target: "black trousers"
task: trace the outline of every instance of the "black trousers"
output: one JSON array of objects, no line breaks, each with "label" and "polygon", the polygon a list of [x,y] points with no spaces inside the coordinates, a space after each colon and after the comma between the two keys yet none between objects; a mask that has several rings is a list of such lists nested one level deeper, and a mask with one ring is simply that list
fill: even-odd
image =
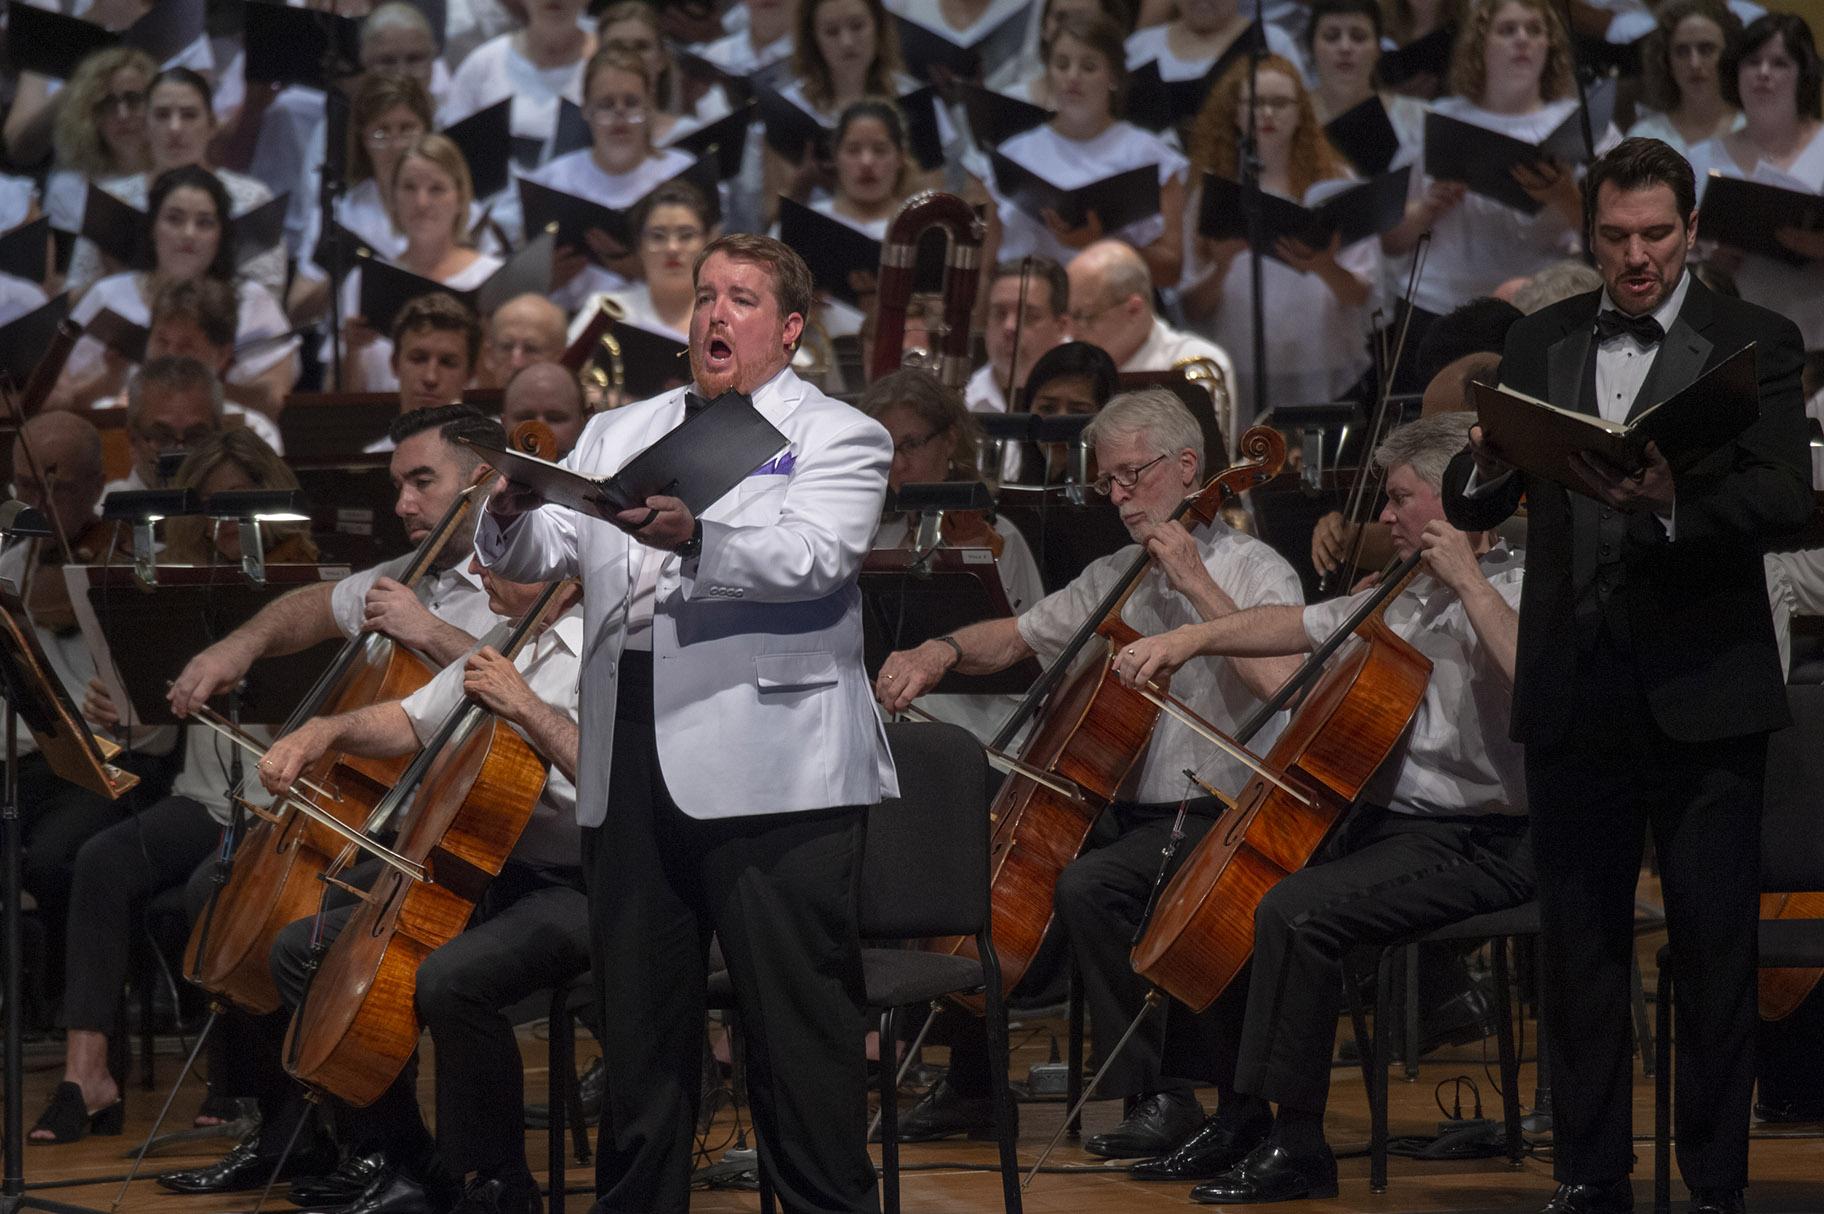
[{"label": "black trousers", "polygon": [[200,802],[173,795],[89,838],[77,853],[67,919],[67,938],[74,943],[67,958],[64,991],[64,1016],[68,1028],[108,1033],[115,1026],[121,993],[127,980],[132,936],[146,901],[163,891],[185,884],[198,862],[216,846],[222,829]]},{"label": "black trousers", "polygon": [[[417,974],[415,1004],[434,1044],[438,1136],[433,1142],[418,1108],[416,1057],[374,1104],[362,1109],[339,1109],[336,1120],[348,1146],[385,1149],[394,1162],[410,1170],[429,1169],[435,1156],[452,1177],[525,1173],[523,1065],[514,1030],[504,1011],[529,996],[575,978],[588,968],[587,916],[580,871],[542,869],[510,861],[490,883],[475,920],[463,933],[425,958]],[[279,934],[271,957],[274,976],[287,1007],[296,1007],[307,978],[313,919],[290,924]],[[321,930],[325,942],[332,941],[355,910],[346,900],[325,913]]]},{"label": "black trousers", "polygon": [[1598,1183],[1628,1175],[1633,1164],[1630,1008],[1634,907],[1645,833],[1651,827],[1660,868],[1676,984],[1677,1050],[1675,1131],[1680,1169],[1688,1186],[1731,1188],[1745,1186],[1757,1016],[1755,973],[1765,735],[1696,743],[1675,741],[1658,729],[1633,677],[1630,661],[1606,637],[1585,657],[1567,737],[1554,747],[1528,747],[1526,759],[1544,936],[1544,1002],[1551,1052],[1556,1177],[1564,1183]]},{"label": "black trousers", "polygon": [[631,652],[622,659],[607,819],[584,834],[595,979],[602,1004],[607,1088],[599,1134],[596,1213],[682,1214],[687,1210],[702,1057],[709,939],[715,933],[728,966],[744,1033],[746,1080],[764,1167],[788,1211],[873,1211],[879,1208],[864,1132],[867,1114],[862,977],[856,911],[863,819],[860,808],[696,820],[675,807],[660,770],[653,725],[650,659]]},{"label": "black trousers", "polygon": [[1238,1091],[1302,1111],[1321,1113],[1327,1102],[1335,1034],[1344,988],[1346,957],[1356,948],[1390,944],[1470,916],[1516,906],[1533,896],[1534,884],[1524,818],[1422,818],[1359,805],[1326,845],[1322,860],[1285,877],[1264,896],[1255,912],[1255,949],[1247,981],[1235,1081]]}]

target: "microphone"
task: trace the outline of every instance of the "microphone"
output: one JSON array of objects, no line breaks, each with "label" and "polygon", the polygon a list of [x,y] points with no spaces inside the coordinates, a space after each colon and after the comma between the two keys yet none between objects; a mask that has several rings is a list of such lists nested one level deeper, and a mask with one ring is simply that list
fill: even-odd
[{"label": "microphone", "polygon": [[0,507],[0,534],[10,538],[24,537],[35,538],[51,537],[52,531],[44,515],[36,508],[16,499],[7,499]]}]

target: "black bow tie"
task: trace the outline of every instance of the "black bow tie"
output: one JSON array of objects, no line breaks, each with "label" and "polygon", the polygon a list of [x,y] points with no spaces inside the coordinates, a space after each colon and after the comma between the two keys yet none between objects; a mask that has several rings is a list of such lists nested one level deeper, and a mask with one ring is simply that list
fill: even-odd
[{"label": "black bow tie", "polygon": [[693,391],[687,391],[685,402],[685,410],[688,417],[732,397],[739,402],[751,404],[751,397],[747,394],[730,389],[713,399],[707,399]]},{"label": "black bow tie", "polygon": [[1632,336],[1642,347],[1650,347],[1661,342],[1665,335],[1661,324],[1651,315],[1629,316],[1613,309],[1606,309],[1599,312],[1595,321],[1595,328],[1599,340],[1604,342],[1623,335]]}]

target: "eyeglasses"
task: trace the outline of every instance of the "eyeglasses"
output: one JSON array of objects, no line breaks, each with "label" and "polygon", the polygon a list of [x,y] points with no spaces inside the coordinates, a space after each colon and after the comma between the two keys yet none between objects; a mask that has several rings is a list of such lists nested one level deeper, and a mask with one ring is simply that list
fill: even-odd
[{"label": "eyeglasses", "polygon": [[911,456],[932,442],[948,430],[947,426],[932,431],[921,437],[909,437],[896,442],[894,448],[894,457]]},{"label": "eyeglasses", "polygon": [[124,92],[106,94],[97,100],[96,109],[102,113],[119,113],[136,114],[143,110],[147,99],[147,92],[138,90],[129,90]]},{"label": "eyeglasses", "polygon": [[1092,310],[1073,310],[1069,312],[1069,319],[1074,326],[1090,325],[1100,317],[1122,305],[1125,300],[1117,300]]},{"label": "eyeglasses", "polygon": [[628,97],[616,101],[603,99],[589,103],[583,110],[585,118],[592,123],[601,124],[609,122],[618,117],[630,123],[642,123],[646,121],[647,102],[643,99]]},{"label": "eyeglasses", "polygon": [[367,69],[376,73],[415,75],[431,63],[435,56],[432,52],[417,52],[399,55],[380,55],[365,63]]},{"label": "eyeglasses", "polygon": [[1283,113],[1297,106],[1297,99],[1293,97],[1281,97],[1263,96],[1257,98],[1253,98],[1251,102],[1252,107],[1256,112],[1271,113]]},{"label": "eyeglasses", "polygon": [[217,432],[216,427],[208,426],[192,427],[180,433],[167,426],[156,424],[148,427],[136,428],[135,433],[148,445],[161,451],[179,447],[190,448],[201,444]]},{"label": "eyeglasses", "polygon": [[642,235],[642,241],[648,248],[663,249],[675,244],[682,246],[688,246],[701,240],[704,234],[701,228],[694,227],[683,228],[654,228],[646,230]]},{"label": "eyeglasses", "polygon": [[1092,483],[1093,490],[1103,496],[1109,496],[1114,486],[1118,486],[1124,490],[1134,490],[1146,470],[1168,457],[1163,453],[1133,469],[1120,469],[1100,475]]},{"label": "eyeglasses", "polygon": [[366,140],[371,147],[381,149],[409,144],[424,134],[422,127],[414,125],[396,129],[374,128],[367,133]]}]

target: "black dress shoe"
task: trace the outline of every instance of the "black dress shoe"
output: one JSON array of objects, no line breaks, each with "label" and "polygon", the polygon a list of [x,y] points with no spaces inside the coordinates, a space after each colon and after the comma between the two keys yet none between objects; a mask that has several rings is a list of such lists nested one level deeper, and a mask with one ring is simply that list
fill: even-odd
[{"label": "black dress shoe", "polygon": [[288,1196],[292,1204],[303,1208],[347,1206],[357,1201],[386,1166],[386,1158],[381,1152],[376,1151],[363,1154],[345,1152],[332,1172],[324,1174],[301,1175],[291,1183]]},{"label": "black dress shoe", "polygon": [[543,1214],[542,1199],[536,1182],[529,1173],[521,1177],[482,1179],[478,1177],[469,1184],[451,1214]]},{"label": "black dress shoe", "polygon": [[352,1205],[315,1207],[311,1214],[446,1214],[452,1201],[434,1199],[423,1184],[389,1167],[382,1170],[368,1187]]},{"label": "black dress shoe", "polygon": [[1752,1108],[1756,1120],[1772,1123],[1798,1123],[1824,1121],[1824,1100],[1813,1099],[1805,1100],[1758,1100]]},{"label": "black dress shoe", "polygon": [[1335,1198],[1338,1193],[1336,1161],[1327,1148],[1321,1157],[1309,1158],[1294,1157],[1278,1146],[1267,1143],[1258,1147],[1228,1172],[1193,1188],[1190,1195],[1193,1201],[1205,1204],[1240,1204],[1265,1203],[1308,1198],[1320,1199]]},{"label": "black dress shoe", "polygon": [[[245,1192],[262,1189],[273,1177],[274,1169],[280,1162],[277,1157],[260,1153],[256,1136],[239,1144],[215,1164],[201,1168],[165,1173],[154,1178],[159,1186],[173,1192],[188,1194],[211,1194]],[[293,1154],[280,1167],[278,1179],[284,1180],[319,1169],[325,1160],[313,1153]]]},{"label": "black dress shoe", "polygon": [[1560,1184],[1553,1198],[1542,1208],[1541,1214],[1632,1214],[1635,1202],[1630,1178],[1623,1177],[1610,1182],[1595,1184]]},{"label": "black dress shoe", "polygon": [[[591,1063],[578,1080],[578,1097],[586,1124],[593,1126],[599,1121],[606,1085],[604,1060],[598,1056]],[[530,1104],[525,1107],[524,1124],[529,1128],[548,1128],[550,1123],[549,1104]]]},{"label": "black dress shoe", "polygon": [[1203,1109],[1189,1090],[1177,1090],[1133,1098],[1123,1121],[1111,1131],[1089,1137],[1082,1144],[1084,1150],[1099,1157],[1147,1159],[1169,1154],[1198,1130],[1203,1120]]},{"label": "black dress shoe", "polygon": [[1689,1214],[1744,1214],[1745,1207],[1742,1189],[1715,1189],[1699,1188],[1692,1191],[1692,1199],[1688,1208]]},{"label": "black dress shoe", "polygon": [[912,1108],[897,1120],[897,1135],[900,1142],[926,1142],[961,1134],[973,1139],[993,1138],[994,1134],[993,1101],[991,1096],[960,1096],[950,1085],[947,1078],[940,1078]]},{"label": "black dress shoe", "polygon": [[1218,1113],[1210,1118],[1187,1140],[1169,1155],[1135,1164],[1129,1171],[1130,1178],[1143,1181],[1201,1181],[1219,1176],[1236,1166],[1267,1138],[1272,1126],[1271,1115],[1241,1121]]}]

